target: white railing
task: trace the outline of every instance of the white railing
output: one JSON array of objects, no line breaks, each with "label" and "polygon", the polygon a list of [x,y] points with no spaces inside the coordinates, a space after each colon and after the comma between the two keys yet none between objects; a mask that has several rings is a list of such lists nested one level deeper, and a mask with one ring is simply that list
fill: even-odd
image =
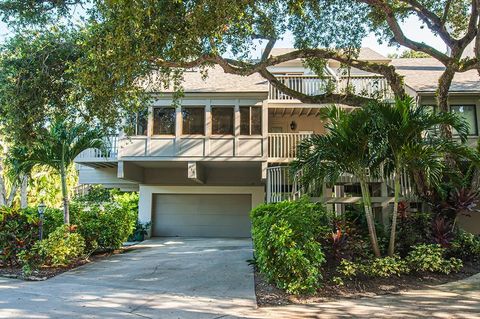
[{"label": "white railing", "polygon": [[108,159],[110,160],[118,158],[118,135],[112,135],[105,138],[105,149],[96,149],[92,148],[84,151],[77,156],[77,159]]},{"label": "white railing", "polygon": [[[337,79],[330,77],[320,78],[316,76],[301,75],[276,76],[276,78],[282,83],[291,89],[307,95],[317,95],[326,93],[329,85],[333,85],[333,93],[344,93],[348,92],[367,97],[373,97],[381,99],[392,99],[393,95],[392,91],[387,81],[384,77],[375,75],[363,75],[361,76],[355,75],[348,77],[341,77]],[[269,83],[269,100],[294,100],[295,99],[279,90]]]},{"label": "white railing", "polygon": [[296,158],[298,145],[305,139],[309,138],[313,133],[268,133],[268,156],[271,161],[290,161]]},{"label": "white railing", "polygon": [[271,167],[267,168],[267,178],[266,182],[267,186],[266,199],[268,203],[280,202],[286,200],[291,200],[295,199],[296,189],[294,186],[296,186],[295,179],[290,170],[288,166],[279,166],[275,167]]},{"label": "white railing", "polygon": [[[300,175],[299,173],[293,173],[289,166],[275,166],[267,168],[266,193],[266,199],[268,203],[284,201],[285,200],[294,200],[299,198],[306,193],[304,188],[299,181]],[[403,172],[401,178],[401,188],[400,195],[407,200],[415,200],[416,198],[412,181],[406,172]],[[342,174],[340,178],[337,181],[338,185],[345,184],[353,184],[358,183],[358,179],[354,176],[350,174]],[[393,176],[391,176],[386,179],[380,178],[373,178],[368,181],[371,183],[380,183],[384,182],[390,189],[393,193]]]},{"label": "white railing", "polygon": [[[288,87],[296,91],[309,95],[317,95],[321,94],[326,93],[328,85],[330,78],[320,78],[316,76],[292,75],[288,76],[277,76],[276,78],[282,83]],[[293,100],[295,99],[279,90],[273,86],[269,84],[269,99],[278,100]]]}]

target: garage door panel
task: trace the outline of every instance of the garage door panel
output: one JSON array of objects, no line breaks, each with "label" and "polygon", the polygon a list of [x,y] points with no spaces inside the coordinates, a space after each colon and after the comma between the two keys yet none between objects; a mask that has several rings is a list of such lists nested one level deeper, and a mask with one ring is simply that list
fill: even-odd
[{"label": "garage door panel", "polygon": [[245,194],[155,194],[153,200],[154,202],[152,215],[153,231],[153,236],[184,236],[207,237],[250,237],[250,230],[251,226],[249,217],[249,213],[251,209],[251,195]]},{"label": "garage door panel", "polygon": [[185,219],[188,219],[188,224],[195,225],[212,225],[223,226],[236,225],[240,223],[245,222],[245,215],[232,215],[210,214],[188,214],[184,215],[174,214],[163,214],[155,221],[165,225],[178,226],[185,225]]}]

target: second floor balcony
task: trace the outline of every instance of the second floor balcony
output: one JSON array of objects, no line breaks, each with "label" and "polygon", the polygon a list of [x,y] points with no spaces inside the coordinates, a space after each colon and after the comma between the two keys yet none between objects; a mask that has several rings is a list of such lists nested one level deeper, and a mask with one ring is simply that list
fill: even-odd
[{"label": "second floor balcony", "polygon": [[[335,78],[331,77],[319,78],[318,76],[306,75],[280,75],[275,77],[289,88],[304,94],[313,96],[323,94],[329,91],[336,93],[341,93],[350,92],[362,96],[369,97],[373,97],[381,99],[393,99],[393,93],[387,81],[384,77],[375,75],[353,75],[349,77],[343,77]],[[269,85],[269,92],[268,96],[269,100],[286,102],[291,101],[298,101],[284,93],[272,85]]]},{"label": "second floor balcony", "polygon": [[208,157],[225,159],[237,157],[246,160],[258,159],[276,163],[287,163],[292,161],[296,158],[298,145],[305,139],[310,137],[313,133],[268,133],[266,140],[267,146],[266,153],[262,152],[264,139],[262,136],[254,137],[212,137],[208,138],[200,137],[187,137],[178,139],[162,137],[125,137],[120,139],[116,136],[111,136],[107,138],[105,150],[89,149],[83,152],[77,157],[76,162],[82,164],[95,167],[114,167],[119,159],[155,159],[163,160],[167,159],[198,158]]}]

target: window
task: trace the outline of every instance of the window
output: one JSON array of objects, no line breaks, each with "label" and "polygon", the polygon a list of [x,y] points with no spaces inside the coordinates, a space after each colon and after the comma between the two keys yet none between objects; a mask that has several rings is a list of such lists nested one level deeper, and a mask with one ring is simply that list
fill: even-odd
[{"label": "window", "polygon": [[125,133],[128,135],[135,135],[139,136],[143,135],[147,135],[148,115],[148,109],[144,109],[144,110],[138,112],[127,116],[127,121],[125,129]]},{"label": "window", "polygon": [[257,106],[241,106],[240,109],[240,135],[262,135],[262,108]]},{"label": "window", "polygon": [[148,117],[148,109],[144,109],[146,110],[137,113],[136,122],[136,130],[135,134],[138,135],[147,135]]},{"label": "window", "polygon": [[205,113],[203,107],[182,107],[182,115],[183,121],[182,130],[182,134],[198,134],[205,135]]},{"label": "window", "polygon": [[153,135],[175,135],[175,109],[168,107],[164,107],[160,108],[155,108],[154,112]]},{"label": "window", "polygon": [[[476,106],[474,105],[451,105],[450,107],[451,111],[458,114],[462,116],[468,124],[469,128],[468,135],[478,135],[478,134],[476,108]],[[456,130],[453,130],[453,133],[456,134]]]},{"label": "window", "polygon": [[212,134],[227,135],[233,135],[234,129],[234,107],[216,107],[212,107]]}]

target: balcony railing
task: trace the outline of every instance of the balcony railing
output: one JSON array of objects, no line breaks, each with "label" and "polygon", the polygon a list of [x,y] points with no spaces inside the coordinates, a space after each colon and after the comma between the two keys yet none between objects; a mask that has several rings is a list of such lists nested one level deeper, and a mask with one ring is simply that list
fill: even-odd
[{"label": "balcony railing", "polygon": [[310,137],[313,133],[268,133],[268,155],[269,161],[276,162],[288,162],[293,160],[297,155],[297,148],[300,143],[305,139]]},{"label": "balcony railing", "polygon": [[76,160],[89,160],[94,159],[113,160],[117,158],[118,154],[118,135],[112,135],[105,138],[105,149],[96,149],[92,148],[84,151],[77,156]]},{"label": "balcony railing", "polygon": [[[293,173],[289,166],[272,166],[267,168],[267,179],[266,196],[267,202],[278,202],[286,200],[292,200],[297,199],[301,196],[310,193],[301,185],[300,178],[300,173]],[[404,171],[401,176],[400,183],[401,188],[400,192],[400,196],[411,201],[417,199],[412,181],[407,173]],[[367,181],[370,183],[385,183],[388,189],[393,193],[394,186],[393,183],[393,175],[386,178],[372,178]],[[352,184],[359,183],[359,180],[354,176],[350,174],[342,174],[335,185]],[[320,187],[312,187],[318,190]],[[380,198],[380,201],[384,201],[384,198]]]},{"label": "balcony railing", "polygon": [[[320,78],[316,76],[300,75],[290,75],[286,76],[277,76],[277,79],[289,88],[307,95],[317,95],[326,93],[331,84],[335,93],[343,93],[347,92],[367,97],[372,97],[382,99],[389,99],[393,98],[393,94],[387,81],[383,76],[370,75],[343,77],[336,79],[330,77]],[[272,100],[296,100],[273,86],[269,84],[269,99]]]}]

